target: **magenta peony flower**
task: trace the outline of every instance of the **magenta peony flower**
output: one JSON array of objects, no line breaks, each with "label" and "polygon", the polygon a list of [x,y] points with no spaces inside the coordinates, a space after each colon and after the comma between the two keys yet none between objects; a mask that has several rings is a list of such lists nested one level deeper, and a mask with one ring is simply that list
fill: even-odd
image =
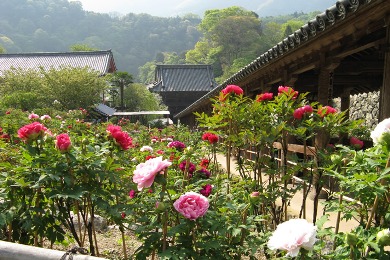
[{"label": "magenta peony flower", "polygon": [[18,130],[18,137],[23,140],[26,141],[31,141],[36,140],[44,135],[44,134],[47,129],[44,125],[38,122],[33,122],[33,123],[26,125],[22,127]]},{"label": "magenta peony flower", "polygon": [[133,182],[137,183],[138,185],[137,187],[139,191],[146,187],[150,187],[153,183],[156,175],[172,164],[172,163],[166,160],[162,160],[162,157],[158,157],[147,160],[147,161],[136,166],[136,170],[134,172],[133,178]]},{"label": "magenta peony flower", "polygon": [[207,169],[202,167],[201,169],[196,172],[198,176],[199,173],[200,177],[205,178],[210,178],[211,174]]},{"label": "magenta peony flower", "polygon": [[279,86],[278,89],[278,95],[284,94],[289,96],[292,95],[293,95],[292,99],[296,99],[298,95],[298,91],[296,91],[292,88],[287,86]]},{"label": "magenta peony flower", "polygon": [[136,194],[136,191],[134,190],[130,190],[129,192],[129,196],[131,199],[135,198]]},{"label": "magenta peony flower", "polygon": [[174,148],[178,150],[181,150],[185,148],[187,146],[183,145],[185,144],[179,141],[173,141],[169,143],[168,146],[170,148]]},{"label": "magenta peony flower", "polygon": [[313,112],[313,108],[309,105],[305,105],[305,106],[299,108],[294,111],[293,115],[295,119],[300,119],[298,120],[302,119],[302,117],[306,114],[311,114]]},{"label": "magenta peony flower", "polygon": [[[196,168],[194,164],[190,162],[188,168],[188,173],[192,175],[196,169]],[[186,160],[185,160],[181,162],[179,166],[180,169],[184,172],[186,168]]]},{"label": "magenta peony flower", "polygon": [[364,142],[355,137],[351,137],[350,140],[350,142],[351,146],[357,149],[361,149],[364,145]]},{"label": "magenta peony flower", "polygon": [[272,100],[273,98],[273,93],[263,93],[258,95],[257,94],[256,101],[259,102],[260,102],[268,100]]},{"label": "magenta peony flower", "polygon": [[316,231],[317,227],[311,223],[304,219],[292,219],[278,225],[276,229],[270,238],[267,245],[269,249],[274,250],[278,249],[287,251],[287,256],[293,257],[297,256],[301,247],[307,250],[312,250],[313,246],[316,241]]},{"label": "magenta peony flower", "polygon": [[69,135],[65,133],[57,135],[56,140],[56,147],[61,153],[65,153],[69,151],[71,147],[71,141]]},{"label": "magenta peony flower", "polygon": [[212,186],[211,184],[207,184],[203,186],[202,190],[200,190],[200,192],[203,196],[208,197],[212,192]]},{"label": "magenta peony flower", "polygon": [[209,207],[209,203],[207,198],[204,196],[200,194],[193,192],[188,192],[182,195],[181,195],[179,199],[175,201],[173,205],[177,211],[181,214],[186,218],[191,220],[195,220],[198,218],[203,216],[207,211]]}]

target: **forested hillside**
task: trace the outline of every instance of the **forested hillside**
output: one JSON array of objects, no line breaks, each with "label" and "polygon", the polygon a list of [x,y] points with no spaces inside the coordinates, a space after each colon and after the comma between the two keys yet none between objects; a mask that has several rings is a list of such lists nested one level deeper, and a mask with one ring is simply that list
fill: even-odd
[{"label": "forested hillside", "polygon": [[136,76],[138,72],[138,67],[151,60],[155,59],[157,52],[182,52],[193,47],[201,35],[196,28],[200,21],[198,16],[190,16],[169,18],[155,17],[145,14],[131,14],[121,17],[112,17],[107,14],[102,14],[84,11],[78,2],[69,2],[65,0],[0,0],[0,45],[5,49],[6,53],[29,52],[46,52],[69,51],[71,45],[81,43],[97,49],[112,49],[118,69],[122,71],[127,71]]},{"label": "forested hillside", "polygon": [[68,2],[68,0],[0,0],[0,51],[8,53],[33,52],[60,52],[69,51],[73,45],[79,44],[101,50],[109,49],[113,51],[118,70],[130,72],[138,82],[148,83],[153,80],[154,64],[159,63],[175,64],[180,63],[198,64],[202,63],[213,64],[218,81],[222,81],[282,39],[287,35],[315,16],[315,13],[307,14],[302,13],[273,17],[260,17],[255,13],[239,7],[232,7],[224,9],[215,9],[206,11],[203,20],[195,15],[189,14],[182,17],[175,17],[169,18],[152,16],[147,14],[136,14],[130,13],[124,16],[118,16],[84,11],[79,2]]}]

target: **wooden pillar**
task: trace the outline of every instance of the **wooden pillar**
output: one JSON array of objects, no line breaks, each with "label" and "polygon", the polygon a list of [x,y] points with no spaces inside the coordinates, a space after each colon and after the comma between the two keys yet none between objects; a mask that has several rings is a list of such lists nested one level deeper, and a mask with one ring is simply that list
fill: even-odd
[{"label": "wooden pillar", "polygon": [[390,104],[389,100],[390,94],[390,16],[386,16],[386,34],[385,51],[384,55],[385,57],[384,61],[383,78],[383,82],[380,91],[380,105],[379,122],[385,119],[390,117]]},{"label": "wooden pillar", "polygon": [[349,119],[349,114],[350,100],[350,96],[351,88],[345,88],[341,96],[341,111],[346,111],[346,119]]}]

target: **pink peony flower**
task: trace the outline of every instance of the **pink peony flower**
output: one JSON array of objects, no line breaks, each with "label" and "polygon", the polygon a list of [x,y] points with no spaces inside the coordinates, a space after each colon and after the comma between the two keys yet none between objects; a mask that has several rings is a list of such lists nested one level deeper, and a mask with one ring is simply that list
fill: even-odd
[{"label": "pink peony flower", "polygon": [[317,227],[311,223],[304,219],[292,219],[278,225],[276,229],[270,238],[267,245],[269,249],[274,250],[278,249],[287,251],[287,256],[296,257],[298,254],[301,247],[307,250],[312,250],[313,246],[316,241],[316,231]]},{"label": "pink peony flower", "polygon": [[259,102],[260,102],[268,100],[272,100],[273,98],[273,93],[263,93],[258,95],[257,94],[256,101]]},{"label": "pink peony flower", "polygon": [[334,108],[330,106],[322,106],[324,107],[320,107],[317,112],[318,115],[323,118],[325,116],[330,115],[328,114],[333,114],[337,113],[337,110]]},{"label": "pink peony flower", "polygon": [[211,184],[207,184],[203,186],[202,190],[200,190],[200,192],[203,196],[208,197],[212,192],[212,186]]},{"label": "pink peony flower", "polygon": [[44,135],[44,134],[47,129],[44,125],[38,122],[33,122],[33,123],[26,125],[22,127],[18,130],[18,137],[23,140],[26,141],[31,141],[36,140]]},{"label": "pink peony flower", "polygon": [[351,137],[350,140],[350,142],[351,146],[357,149],[361,149],[364,145],[364,142],[355,137]]},{"label": "pink peony flower", "polygon": [[296,91],[292,88],[287,86],[279,86],[278,89],[278,95],[284,94],[289,96],[292,95],[293,95],[292,99],[296,99],[298,95],[298,91]]},{"label": "pink peony flower", "polygon": [[137,187],[139,191],[146,187],[150,187],[153,183],[156,175],[172,164],[172,163],[166,160],[162,160],[162,157],[158,157],[147,160],[147,161],[136,166],[136,170],[134,172],[133,178],[133,182],[137,183],[138,185]]},{"label": "pink peony flower", "polygon": [[370,136],[372,138],[374,145],[378,145],[376,144],[381,143],[384,141],[388,142],[387,141],[390,137],[390,118],[386,118],[388,119],[385,119],[378,124],[371,133]]},{"label": "pink peony flower", "polygon": [[195,220],[198,218],[203,216],[207,211],[209,207],[209,203],[207,198],[204,196],[200,194],[193,192],[188,192],[182,195],[181,195],[179,199],[174,202],[173,205],[177,211],[181,214],[186,218],[191,220]]},{"label": "pink peony flower", "polygon": [[305,114],[311,114],[313,112],[313,108],[309,105],[305,105],[305,106],[299,108],[294,111],[293,115],[295,119],[300,119],[298,120],[302,119]]},{"label": "pink peony flower", "polygon": [[32,114],[29,114],[28,118],[29,120],[38,119],[39,117],[40,116],[34,113],[30,113]]},{"label": "pink peony flower", "polygon": [[62,153],[68,152],[70,150],[71,146],[71,141],[69,135],[65,133],[57,135],[56,140],[56,148]]}]

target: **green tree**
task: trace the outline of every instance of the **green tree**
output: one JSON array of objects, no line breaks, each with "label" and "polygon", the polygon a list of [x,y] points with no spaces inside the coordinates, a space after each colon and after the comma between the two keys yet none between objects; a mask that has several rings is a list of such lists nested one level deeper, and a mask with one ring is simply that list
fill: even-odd
[{"label": "green tree", "polygon": [[38,108],[50,106],[50,102],[47,95],[49,92],[44,79],[38,71],[32,70],[23,70],[14,68],[4,72],[4,75],[0,82],[0,97],[1,103],[4,108],[8,108],[10,107],[25,110],[32,110]]},{"label": "green tree", "polygon": [[6,49],[0,44],[0,54],[2,54],[6,53]]},{"label": "green tree", "polygon": [[107,76],[109,80],[113,85],[114,87],[119,88],[120,98],[120,109],[123,110],[124,108],[124,91],[125,87],[128,87],[132,82],[133,84],[133,76],[130,74],[126,72],[123,72],[119,71]]},{"label": "green tree", "polygon": [[155,79],[155,73],[156,63],[155,61],[151,61],[146,63],[142,66],[140,67],[139,68],[138,80],[142,83],[147,84],[152,83]]},{"label": "green tree", "polygon": [[219,10],[217,9],[205,11],[205,16],[198,28],[203,32],[204,36],[196,45],[194,49],[188,51],[186,55],[186,62],[196,64],[200,63],[207,64],[213,64],[215,69],[214,73],[216,77],[223,76],[224,79],[233,73],[230,68],[236,59],[253,60],[258,54],[258,45],[261,35],[261,22],[258,16],[254,12],[248,11],[240,7],[235,6]]},{"label": "green tree", "polygon": [[76,44],[70,46],[70,50],[75,52],[80,51],[96,51],[99,49],[93,48],[91,47],[86,44],[78,44],[80,43]]}]

